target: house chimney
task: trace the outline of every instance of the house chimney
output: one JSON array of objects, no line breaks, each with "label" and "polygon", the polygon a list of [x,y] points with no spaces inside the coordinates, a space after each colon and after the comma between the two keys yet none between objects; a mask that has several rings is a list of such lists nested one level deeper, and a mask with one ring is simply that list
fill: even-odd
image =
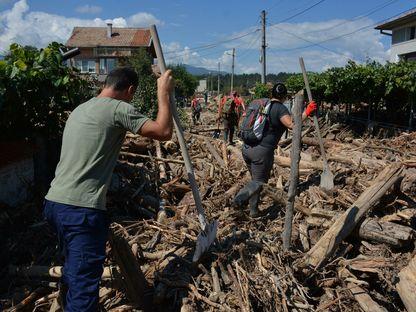
[{"label": "house chimney", "polygon": [[107,38],[111,38],[112,36],[112,23],[107,23]]}]

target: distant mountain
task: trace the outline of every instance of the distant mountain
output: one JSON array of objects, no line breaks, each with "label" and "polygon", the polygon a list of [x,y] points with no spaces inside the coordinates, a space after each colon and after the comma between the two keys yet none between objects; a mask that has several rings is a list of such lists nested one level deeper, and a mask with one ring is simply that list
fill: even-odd
[{"label": "distant mountain", "polygon": [[[217,71],[215,70],[211,70],[201,67],[192,66],[192,65],[183,64],[183,65],[185,68],[190,74],[199,76],[204,75],[209,75],[210,71],[212,74],[212,75],[217,74]],[[225,74],[227,73],[222,71],[221,74]]]}]

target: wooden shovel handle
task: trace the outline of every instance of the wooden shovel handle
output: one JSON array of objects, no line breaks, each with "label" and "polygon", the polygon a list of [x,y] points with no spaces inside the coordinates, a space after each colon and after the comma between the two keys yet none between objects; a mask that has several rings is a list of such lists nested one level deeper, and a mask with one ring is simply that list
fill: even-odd
[{"label": "wooden shovel handle", "polygon": [[[317,135],[321,153],[323,160],[324,169],[328,169],[329,168],[323,143],[323,141],[320,130],[318,120],[316,116],[316,114],[314,114],[313,119],[314,124]],[[301,57],[300,56],[299,61],[303,76],[306,90],[308,95],[309,101],[313,101],[312,95],[310,87],[306,70],[303,58]]]},{"label": "wooden shovel handle", "polygon": [[[183,158],[184,158],[185,166],[187,173],[198,214],[198,218],[200,222],[202,230],[206,229],[207,224],[205,214],[203,207],[197,183],[196,182],[192,164],[190,158],[189,153],[187,149],[182,128],[180,122],[176,106],[174,91],[170,96],[170,102],[173,119],[174,126],[177,134],[180,147]],[[166,72],[166,65],[160,42],[157,30],[155,24],[150,27],[151,34],[153,41],[158,61],[158,65],[160,69],[162,74]]]}]

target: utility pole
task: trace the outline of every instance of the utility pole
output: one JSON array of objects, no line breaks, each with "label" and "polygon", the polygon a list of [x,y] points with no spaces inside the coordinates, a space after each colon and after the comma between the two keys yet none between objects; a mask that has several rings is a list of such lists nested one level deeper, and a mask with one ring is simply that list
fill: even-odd
[{"label": "utility pole", "polygon": [[261,13],[262,27],[262,47],[261,45],[262,51],[261,59],[262,65],[262,70],[261,83],[266,83],[266,12],[264,9]]},{"label": "utility pole", "polygon": [[217,103],[219,107],[220,99],[220,62],[218,62],[218,86],[217,91],[218,103]]},{"label": "utility pole", "polygon": [[233,92],[234,79],[234,75],[235,61],[235,48],[233,48],[232,51],[232,69],[231,82],[231,86],[230,91]]},{"label": "utility pole", "polygon": [[208,93],[209,95],[211,91],[212,90],[211,85],[212,78],[211,76],[211,72],[210,70],[208,77],[207,85]]}]

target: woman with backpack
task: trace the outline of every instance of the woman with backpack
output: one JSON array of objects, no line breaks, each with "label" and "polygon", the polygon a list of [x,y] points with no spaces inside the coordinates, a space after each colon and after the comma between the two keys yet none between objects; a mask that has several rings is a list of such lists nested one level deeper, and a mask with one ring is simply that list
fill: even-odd
[{"label": "woman with backpack", "polygon": [[[249,203],[250,217],[257,217],[259,213],[258,207],[262,185],[268,181],[274,160],[274,152],[282,135],[288,128],[292,128],[292,118],[286,106],[283,104],[287,96],[287,87],[282,83],[276,83],[271,90],[271,95],[270,99],[263,99],[253,100],[246,109],[245,115],[240,125],[240,131],[239,135],[243,142],[242,154],[253,180],[241,189],[234,199],[234,205],[240,209]],[[302,115],[302,120],[304,120],[315,112],[317,108],[316,103],[312,101],[308,105]]]}]

